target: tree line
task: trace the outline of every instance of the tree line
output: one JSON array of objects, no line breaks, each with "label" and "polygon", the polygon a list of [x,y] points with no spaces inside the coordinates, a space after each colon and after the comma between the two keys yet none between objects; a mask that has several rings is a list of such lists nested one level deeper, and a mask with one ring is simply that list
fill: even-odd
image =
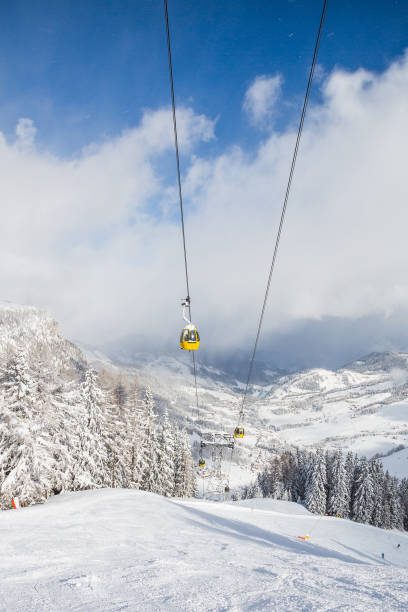
[{"label": "tree line", "polygon": [[194,466],[187,434],[170,421],[166,409],[160,420],[156,413],[153,395],[150,389],[146,389],[143,399],[129,398],[129,391],[121,381],[103,386],[97,373],[89,368],[84,368],[78,380],[59,380],[45,362],[29,361],[25,352],[21,349],[9,357],[1,373],[0,386],[0,509],[11,508],[11,500],[17,497],[23,506],[44,501],[51,495],[67,491],[75,491],[105,487],[137,488],[167,496],[193,496],[196,488]]},{"label": "tree line", "polygon": [[314,452],[303,449],[285,451],[274,457],[251,485],[243,488],[241,493],[243,498],[263,496],[302,503],[312,513],[348,518],[355,521],[385,528],[408,529],[408,479],[400,480],[386,472],[378,458],[368,459],[349,452],[345,455],[340,451],[324,451],[320,449]]}]

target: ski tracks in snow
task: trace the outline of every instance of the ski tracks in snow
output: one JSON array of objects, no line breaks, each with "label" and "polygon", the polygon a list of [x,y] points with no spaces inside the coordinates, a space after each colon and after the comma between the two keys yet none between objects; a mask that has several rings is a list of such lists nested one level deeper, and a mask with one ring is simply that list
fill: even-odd
[{"label": "ski tracks in snow", "polygon": [[[297,535],[308,532],[317,519],[295,504],[254,499],[252,508],[237,504],[221,504],[195,501],[179,502],[136,491],[102,490],[61,496],[43,506],[0,514],[0,531],[4,552],[0,560],[0,610],[18,612],[38,611],[57,612],[115,612],[120,610],[216,612],[262,610],[281,612],[375,611],[408,610],[408,590],[406,578],[408,537],[398,532],[391,533],[341,520],[322,519],[308,542],[298,540]],[[379,560],[378,549],[386,549],[386,562]],[[396,541],[402,542],[402,550],[395,553]]]}]

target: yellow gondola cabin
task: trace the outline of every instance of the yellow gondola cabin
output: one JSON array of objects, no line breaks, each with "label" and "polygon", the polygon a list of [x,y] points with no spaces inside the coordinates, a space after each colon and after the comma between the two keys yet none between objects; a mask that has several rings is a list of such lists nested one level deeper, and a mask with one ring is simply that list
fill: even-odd
[{"label": "yellow gondola cabin", "polygon": [[244,427],[236,427],[234,432],[234,436],[236,439],[240,439],[244,437]]},{"label": "yellow gondola cabin", "polygon": [[199,334],[195,326],[190,323],[190,324],[183,329],[181,333],[180,340],[180,348],[186,350],[198,350],[200,343],[200,339]]},{"label": "yellow gondola cabin", "polygon": [[200,338],[197,330],[195,326],[191,323],[190,319],[186,315],[186,309],[190,310],[190,298],[188,295],[187,298],[182,301],[182,306],[183,310],[182,315],[187,324],[184,328],[181,333],[180,340],[180,348],[184,350],[198,350],[200,343]]}]

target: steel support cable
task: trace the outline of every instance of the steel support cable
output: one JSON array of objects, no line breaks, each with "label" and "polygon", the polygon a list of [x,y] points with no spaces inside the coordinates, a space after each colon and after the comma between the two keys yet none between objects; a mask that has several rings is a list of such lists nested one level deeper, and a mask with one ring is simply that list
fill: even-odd
[{"label": "steel support cable", "polygon": [[[181,222],[183,246],[186,284],[188,303],[189,319],[192,320],[191,314],[190,295],[188,268],[185,230],[182,192],[181,179],[177,124],[173,74],[172,64],[171,45],[169,22],[168,13],[167,0],[164,0],[164,7],[166,31],[169,73],[171,96],[174,139],[175,146],[178,188]],[[195,388],[197,415],[199,414],[199,409],[197,383],[196,364],[194,352],[192,352],[192,356]]]},{"label": "steel support cable", "polygon": [[[322,32],[326,14],[328,0],[324,0],[311,66],[303,105],[290,170],[283,205],[270,268],[262,307],[257,330],[256,336],[249,367],[246,384],[238,419],[237,427],[243,424],[245,413],[246,400],[253,369],[265,312],[278,251],[282,230],[284,223],[289,196],[295,168],[307,108],[320,44]],[[231,455],[229,475],[231,471],[233,456],[233,449]]]},{"label": "steel support cable", "polygon": [[198,395],[197,382],[196,369],[195,354],[193,350],[192,352],[193,365],[194,375],[195,391],[196,397],[197,415],[197,419],[199,419],[199,408]]},{"label": "steel support cable", "polygon": [[297,158],[307,108],[318,54],[323,26],[325,18],[328,0],[324,0],[322,12],[312,60],[300,121],[287,185],[277,234],[269,273],[260,317],[250,363],[241,409],[239,415],[241,421],[244,418],[245,404],[251,379],[262,326],[274,270],[288,202]]},{"label": "steel support cable", "polygon": [[[174,87],[172,63],[170,34],[167,3],[167,0],[164,0],[164,6],[166,29],[169,72],[171,94],[172,112],[174,137],[176,158],[177,173],[179,198],[181,221],[183,246],[187,296],[190,297],[188,271],[187,254],[185,232],[184,220],[183,203],[181,181],[180,163],[179,152],[177,126],[175,100]],[[191,310],[189,305],[190,321],[191,319]]]}]

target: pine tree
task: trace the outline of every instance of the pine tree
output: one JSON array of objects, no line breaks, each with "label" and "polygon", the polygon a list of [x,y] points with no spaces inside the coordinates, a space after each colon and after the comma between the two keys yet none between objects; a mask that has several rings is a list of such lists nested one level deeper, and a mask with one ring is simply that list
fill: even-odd
[{"label": "pine tree", "polygon": [[329,500],[332,496],[332,488],[334,484],[333,471],[334,465],[335,453],[333,453],[326,448],[325,454],[326,474],[326,494],[327,506],[326,511],[329,512],[328,508]]},{"label": "pine tree", "polygon": [[310,458],[310,454],[304,449],[296,449],[297,457],[297,472],[294,485],[293,499],[298,500],[296,501],[301,502],[305,500],[306,492],[306,487],[308,472],[308,466]]},{"label": "pine tree", "polygon": [[8,362],[5,373],[4,392],[5,403],[8,409],[19,418],[27,421],[33,417],[35,413],[34,389],[35,385],[30,375],[25,351],[20,349]]},{"label": "pine tree", "polygon": [[349,489],[347,481],[347,476],[341,451],[335,453],[331,462],[330,473],[330,483],[327,510],[329,515],[338,516],[342,518],[347,518],[349,514],[350,499],[349,498]]},{"label": "pine tree", "polygon": [[141,444],[139,456],[139,461],[141,470],[140,489],[153,492],[159,492],[161,483],[160,468],[158,458],[158,450],[157,421],[154,411],[154,400],[150,388],[146,388],[142,411],[141,428]]},{"label": "pine tree", "polygon": [[327,484],[325,456],[322,450],[318,449],[310,466],[306,488],[306,508],[311,512],[319,514],[324,514],[326,510],[326,484]]},{"label": "pine tree", "polygon": [[160,449],[159,463],[161,486],[161,494],[167,497],[172,496],[174,491],[175,471],[175,447],[174,428],[172,428],[169,421],[167,407],[163,414],[158,441]]},{"label": "pine tree", "polygon": [[[73,382],[67,383],[60,378],[57,372],[50,367],[50,359],[45,359],[42,353],[34,363],[33,373],[34,385],[34,396],[35,412],[42,424],[42,428],[47,437],[51,477],[51,490],[54,495],[71,488],[73,472],[73,450],[76,446],[76,433],[74,416],[76,403],[78,405],[78,395],[71,404],[75,389]],[[54,358],[54,365],[58,364],[58,358]]]},{"label": "pine tree", "polygon": [[125,488],[131,486],[132,480],[132,446],[131,419],[127,391],[121,376],[112,391],[105,402],[105,410],[107,427],[105,436],[107,448],[108,466],[110,474],[111,487],[116,487]]},{"label": "pine tree", "polygon": [[374,500],[373,507],[373,511],[370,522],[373,525],[377,527],[384,527],[384,473],[382,464],[380,463],[378,459],[375,458],[370,460],[369,465],[373,487],[373,494]]},{"label": "pine tree", "polygon": [[400,501],[402,509],[403,521],[403,526],[404,530],[408,531],[408,479],[405,478],[401,481],[399,489]]},{"label": "pine tree", "polygon": [[73,490],[81,490],[99,488],[111,484],[107,467],[107,457],[106,446],[104,437],[105,429],[103,414],[104,397],[97,381],[97,375],[94,370],[88,369],[85,374],[85,379],[81,386],[82,412],[78,427],[79,442],[74,473]]},{"label": "pine tree", "polygon": [[370,523],[373,511],[374,499],[373,485],[369,465],[366,458],[362,457],[360,460],[355,485],[355,490],[353,504],[352,516],[353,520],[363,523]]},{"label": "pine tree", "polygon": [[297,461],[296,457],[291,450],[288,450],[283,452],[280,459],[281,463],[282,485],[283,490],[282,494],[287,501],[292,500],[292,492],[295,488],[296,477],[297,467]]},{"label": "pine tree", "polygon": [[193,459],[190,446],[186,432],[184,430],[176,436],[175,455],[175,468],[174,495],[177,497],[194,497],[197,493],[197,485]]},{"label": "pine tree", "polygon": [[391,506],[390,502],[391,496],[391,477],[388,471],[385,474],[383,484],[383,526],[390,529],[392,521],[391,520]]},{"label": "pine tree", "polygon": [[346,475],[349,492],[350,505],[349,512],[349,517],[352,518],[353,512],[353,507],[355,492],[355,484],[357,479],[358,465],[358,459],[357,455],[349,451],[346,456],[345,465]]},{"label": "pine tree", "polygon": [[191,497],[197,497],[197,482],[195,468],[189,440],[185,429],[182,434],[184,442],[185,463],[186,483],[186,496]]},{"label": "pine tree", "polygon": [[254,482],[249,485],[247,493],[246,498],[251,499],[258,498],[262,496],[262,494],[259,486],[257,480],[254,481]]},{"label": "pine tree", "polygon": [[3,480],[1,487],[2,505],[10,504],[12,498],[19,497],[21,504],[26,505],[39,501],[44,501],[50,493],[51,487],[51,463],[49,455],[49,438],[43,426],[35,407],[34,383],[30,375],[25,352],[21,349],[15,356],[10,359],[6,367],[4,389],[4,398],[1,409],[0,463],[2,467]]},{"label": "pine tree", "polygon": [[184,497],[185,493],[185,462],[184,457],[183,442],[182,437],[178,429],[174,428],[174,438],[175,442],[174,447],[174,482],[173,495],[176,497]]},{"label": "pine tree", "polygon": [[53,463],[52,472],[52,492],[56,494],[72,489],[75,465],[74,463],[75,451],[78,447],[79,440],[78,439],[76,422],[74,416],[76,408],[80,402],[76,401],[73,406],[71,402],[74,396],[78,399],[78,394],[72,391],[73,384],[67,385],[61,384],[50,393],[48,400],[49,409],[47,412],[47,429],[49,433],[51,444],[51,454]]},{"label": "pine tree", "polygon": [[399,529],[403,529],[403,510],[399,494],[398,488],[398,480],[395,476],[391,478],[390,495],[390,524],[391,528]]},{"label": "pine tree", "polygon": [[279,457],[275,457],[270,461],[269,472],[269,496],[275,499],[280,499],[282,495],[284,487],[283,486],[282,465]]},{"label": "pine tree", "polygon": [[138,400],[136,389],[133,394],[131,407],[129,410],[129,435],[130,439],[129,450],[130,472],[129,478],[130,482],[129,486],[133,488],[140,488],[141,481],[143,476],[144,468],[143,455],[144,453],[146,428],[145,427],[144,401]]}]

